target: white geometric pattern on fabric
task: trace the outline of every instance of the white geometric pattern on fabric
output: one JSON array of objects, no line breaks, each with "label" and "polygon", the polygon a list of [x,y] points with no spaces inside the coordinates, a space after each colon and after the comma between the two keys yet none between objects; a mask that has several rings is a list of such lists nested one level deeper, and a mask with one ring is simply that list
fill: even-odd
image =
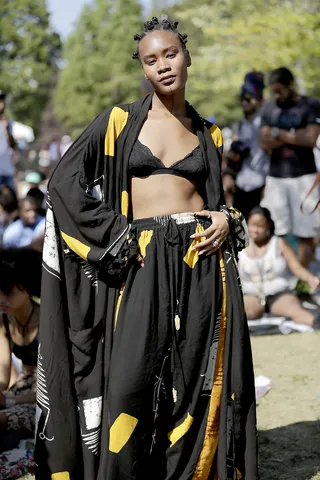
[{"label": "white geometric pattern on fabric", "polygon": [[81,435],[84,443],[88,448],[90,450],[91,450],[94,455],[98,455],[99,451],[100,435],[100,427],[94,431],[88,434],[83,434],[81,431]]},{"label": "white geometric pattern on fabric", "polygon": [[100,427],[101,422],[102,404],[102,396],[94,398],[85,400],[83,400],[84,413],[86,424],[86,429],[91,430]]},{"label": "white geometric pattern on fabric", "polygon": [[54,275],[60,279],[60,269],[58,249],[56,234],[56,230],[55,226],[54,217],[50,201],[50,197],[48,197],[47,205],[46,222],[44,239],[43,254],[43,266],[50,274]]},{"label": "white geometric pattern on fabric", "polygon": [[41,344],[39,344],[38,351],[38,356],[37,379],[37,385],[36,398],[37,404],[47,411],[45,420],[43,428],[38,437],[42,440],[46,440],[50,442],[54,440],[54,435],[50,440],[44,433],[46,429],[48,420],[50,415],[50,404],[49,399],[46,382],[45,372],[43,368],[42,363],[43,358],[40,352]]}]

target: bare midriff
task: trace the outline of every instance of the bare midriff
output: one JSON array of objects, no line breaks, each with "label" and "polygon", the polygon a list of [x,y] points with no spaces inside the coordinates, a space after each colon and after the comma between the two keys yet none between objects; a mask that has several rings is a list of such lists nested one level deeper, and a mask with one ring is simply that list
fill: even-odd
[{"label": "bare midriff", "polygon": [[169,215],[174,213],[193,212],[201,211],[204,206],[204,201],[198,192],[195,184],[187,179],[170,174],[159,174],[147,177],[139,178],[132,178],[131,183],[131,189],[133,217],[135,219],[147,218],[157,216]]}]

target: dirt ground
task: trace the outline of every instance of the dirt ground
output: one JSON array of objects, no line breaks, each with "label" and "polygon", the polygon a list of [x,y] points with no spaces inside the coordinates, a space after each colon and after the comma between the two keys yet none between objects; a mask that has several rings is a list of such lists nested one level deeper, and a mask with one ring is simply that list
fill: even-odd
[{"label": "dirt ground", "polygon": [[[299,334],[253,337],[252,344],[256,375],[265,375],[273,381],[273,388],[266,396],[259,401],[257,409],[260,452],[260,470],[261,480],[320,480],[320,333]],[[32,480],[33,477],[27,476],[23,480]]]},{"label": "dirt ground", "polygon": [[257,409],[260,452],[260,470],[261,480],[320,480],[320,360],[320,333],[307,333],[284,336],[279,335],[252,338],[253,355],[256,375],[265,375],[273,381],[273,388],[266,396],[259,401]]}]

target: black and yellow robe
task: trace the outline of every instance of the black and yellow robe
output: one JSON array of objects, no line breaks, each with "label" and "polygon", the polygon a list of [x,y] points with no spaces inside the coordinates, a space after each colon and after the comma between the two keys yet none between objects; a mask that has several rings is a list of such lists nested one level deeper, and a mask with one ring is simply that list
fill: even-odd
[{"label": "black and yellow robe", "polygon": [[[38,409],[35,457],[37,480],[122,480],[119,476],[107,474],[110,455],[114,454],[110,445],[110,431],[114,431],[108,410],[109,372],[115,317],[121,287],[107,285],[103,276],[104,261],[107,255],[116,255],[130,231],[131,212],[130,203],[130,180],[128,176],[128,159],[151,104],[152,96],[132,104],[116,106],[101,113],[70,148],[57,167],[48,185],[48,205],[43,260],[43,274],[37,397]],[[257,480],[255,398],[251,350],[242,296],[235,264],[226,248],[222,248],[220,254],[224,281],[221,324],[212,391],[208,397],[203,421],[201,443],[194,446],[193,456],[196,460],[190,474],[178,480],[233,479]],[[202,194],[208,209],[217,211],[224,202],[220,170],[220,151],[222,147],[222,137],[218,127],[205,121],[188,104],[188,114],[192,119],[209,172]],[[220,302],[216,291],[212,291],[212,306]],[[121,417],[122,429],[131,428]],[[209,350],[203,354],[209,359]]]}]

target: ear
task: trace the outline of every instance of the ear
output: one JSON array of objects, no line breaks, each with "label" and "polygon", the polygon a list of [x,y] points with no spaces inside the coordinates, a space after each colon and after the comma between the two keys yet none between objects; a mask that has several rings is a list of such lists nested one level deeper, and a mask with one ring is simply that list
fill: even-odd
[{"label": "ear", "polygon": [[191,58],[189,50],[186,50],[187,62],[187,67],[190,67],[192,64]]}]

